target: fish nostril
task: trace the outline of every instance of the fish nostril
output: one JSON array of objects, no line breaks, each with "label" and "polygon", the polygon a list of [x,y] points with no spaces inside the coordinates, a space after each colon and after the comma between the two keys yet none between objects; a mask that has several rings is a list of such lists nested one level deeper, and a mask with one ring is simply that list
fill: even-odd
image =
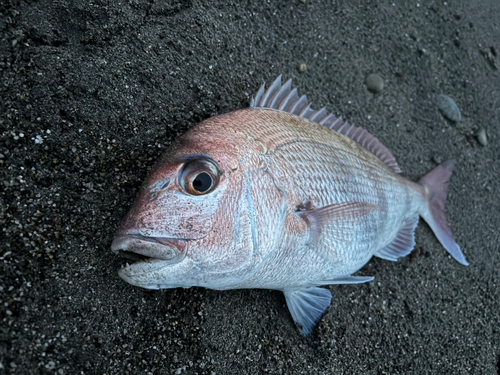
[{"label": "fish nostril", "polygon": [[170,180],[165,181],[160,183],[157,183],[156,186],[155,186],[151,188],[150,197],[151,200],[155,200],[159,198],[163,195],[164,191],[164,190],[168,188],[170,184]]},{"label": "fish nostril", "polygon": [[170,180],[165,181],[161,186],[160,184],[159,190],[163,190],[167,188],[168,188],[168,187],[170,184]]}]

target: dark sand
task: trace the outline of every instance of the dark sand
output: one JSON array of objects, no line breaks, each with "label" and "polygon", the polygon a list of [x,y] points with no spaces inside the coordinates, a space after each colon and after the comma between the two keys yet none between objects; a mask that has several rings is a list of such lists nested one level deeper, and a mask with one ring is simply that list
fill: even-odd
[{"label": "dark sand", "polygon": [[[1,35],[0,134],[1,231],[0,248],[0,373],[40,374],[252,374],[261,373],[312,374],[362,374],[405,373],[498,374],[500,366],[499,184],[500,170],[500,85],[499,72],[500,28],[500,2],[496,0],[399,2],[371,1],[359,6],[350,1],[255,1],[236,3],[225,1],[56,1],[2,2],[0,24]],[[212,291],[203,289],[148,291],[130,286],[119,279],[116,273],[123,261],[109,251],[116,226],[127,211],[150,165],[177,136],[205,118],[247,106],[263,79],[270,83],[281,72],[318,106],[324,106],[374,133],[393,151],[406,176],[415,179],[441,162],[452,158],[457,161],[448,201],[450,225],[471,266],[465,267],[450,258],[423,221],[417,229],[417,247],[412,255],[395,263],[374,259],[357,274],[375,276],[375,281],[364,285],[330,287],[334,300],[314,334],[304,339],[295,327],[280,292],[263,290]],[[461,108],[464,122],[450,124],[435,108],[435,94],[450,94]],[[363,79],[374,71],[385,79],[385,91],[375,96],[366,90]],[[487,129],[488,146],[480,146],[474,135],[479,128]],[[306,73],[298,73],[301,63],[308,64]]]}]

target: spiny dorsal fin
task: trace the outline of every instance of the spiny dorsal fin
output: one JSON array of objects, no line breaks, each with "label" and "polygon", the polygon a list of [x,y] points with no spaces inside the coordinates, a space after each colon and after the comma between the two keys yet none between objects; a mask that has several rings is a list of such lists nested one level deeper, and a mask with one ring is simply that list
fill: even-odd
[{"label": "spiny dorsal fin", "polygon": [[292,88],[292,79],[281,85],[281,74],[271,85],[266,91],[264,82],[255,96],[256,97],[252,97],[250,108],[263,108],[274,109],[293,114],[308,120],[312,121],[329,128],[353,140],[372,153],[385,163],[390,168],[396,173],[401,173],[401,170],[392,154],[376,137],[369,133],[366,129],[352,125],[345,121],[340,117],[328,113],[325,107],[319,110],[313,110],[305,95],[299,97],[296,89]]}]

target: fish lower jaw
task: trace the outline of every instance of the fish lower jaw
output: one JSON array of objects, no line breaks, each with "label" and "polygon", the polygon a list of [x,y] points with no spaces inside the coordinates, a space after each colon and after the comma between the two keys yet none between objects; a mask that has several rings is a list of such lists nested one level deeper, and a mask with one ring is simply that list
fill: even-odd
[{"label": "fish lower jaw", "polygon": [[[155,258],[130,251],[123,250],[119,250],[115,253],[127,259],[126,263],[122,264],[118,273],[121,278],[130,284],[145,287],[138,284],[135,280],[143,279],[152,274],[161,272],[165,268],[171,266],[177,262],[175,261]],[[148,288],[151,289],[160,289],[158,288]]]},{"label": "fish lower jaw", "polygon": [[159,259],[149,258],[145,260],[130,264],[128,262],[120,267],[119,273],[120,277],[124,278],[135,277],[139,276],[153,272],[157,272],[162,269],[168,266],[170,263],[169,261],[161,260]]},{"label": "fish lower jaw", "polygon": [[172,273],[170,269],[164,269],[169,267],[168,261],[154,260],[150,261],[124,265],[118,272],[120,278],[131,285],[147,289],[157,290],[158,289],[185,288],[189,288],[195,285],[189,285],[179,284],[176,277],[169,277],[165,276]]},{"label": "fish lower jaw", "polygon": [[168,261],[150,258],[147,260],[131,264],[127,263],[121,267],[118,273],[121,278],[128,283],[133,285],[142,287],[150,289],[160,289],[156,287],[148,287],[148,285],[155,285],[155,283],[151,281],[155,278],[155,274],[158,274],[164,268],[170,266]]}]

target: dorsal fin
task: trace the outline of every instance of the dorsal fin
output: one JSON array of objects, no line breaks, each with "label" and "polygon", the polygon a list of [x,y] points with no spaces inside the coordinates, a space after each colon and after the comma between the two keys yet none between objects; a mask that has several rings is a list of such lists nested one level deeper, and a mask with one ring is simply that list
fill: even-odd
[{"label": "dorsal fin", "polygon": [[281,74],[271,85],[266,91],[264,82],[255,96],[256,97],[252,97],[250,108],[263,108],[274,109],[292,114],[317,123],[321,125],[329,128],[351,139],[376,156],[381,160],[396,173],[401,173],[401,170],[392,154],[377,138],[362,127],[357,127],[345,121],[340,117],[328,113],[325,107],[319,110],[312,109],[311,105],[308,101],[306,96],[299,97],[296,89],[292,88],[292,79],[281,85]]}]

